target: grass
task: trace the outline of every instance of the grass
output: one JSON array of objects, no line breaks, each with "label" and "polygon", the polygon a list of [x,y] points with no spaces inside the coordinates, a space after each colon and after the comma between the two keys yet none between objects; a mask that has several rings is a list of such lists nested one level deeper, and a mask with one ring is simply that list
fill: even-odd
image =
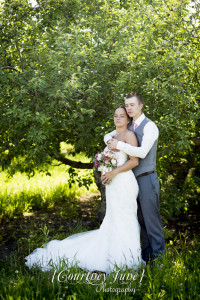
[{"label": "grass", "polygon": [[[26,175],[18,172],[11,178],[8,177],[6,172],[0,172],[0,222],[2,218],[8,219],[16,215],[22,214],[26,211],[52,208],[51,207],[57,204],[66,201],[68,199],[77,198],[83,195],[86,195],[90,193],[94,193],[98,191],[95,183],[92,183],[88,191],[85,186],[79,187],[77,183],[76,183],[69,187],[69,176],[68,172],[69,166],[63,165],[58,166],[50,166],[48,171],[52,176],[47,176],[44,174],[36,171],[35,176],[29,179]],[[69,153],[73,153],[73,148],[69,145],[62,143],[61,148],[62,151],[68,154],[67,157],[76,160],[80,160],[84,162],[89,161],[83,154],[79,154],[74,156]],[[78,170],[78,177],[86,176],[93,178],[92,170]]]},{"label": "grass", "polygon": [[[83,299],[139,299],[159,299],[173,300],[200,299],[200,249],[199,238],[186,231],[179,235],[167,225],[164,229],[166,242],[166,256],[155,262],[154,266],[149,265],[136,271],[130,270],[119,270],[119,273],[111,273],[108,277],[100,272],[89,273],[76,267],[58,271],[43,272],[37,268],[29,270],[25,265],[24,258],[36,248],[53,239],[61,240],[72,234],[92,229],[98,228],[99,224],[88,225],[88,220],[95,220],[95,213],[98,209],[99,201],[98,195],[86,201],[80,202],[80,198],[87,197],[97,192],[97,186],[93,183],[88,190],[75,184],[69,189],[68,166],[61,165],[56,167],[49,167],[50,176],[36,172],[35,176],[29,179],[24,174],[16,173],[12,178],[8,178],[5,172],[0,173],[0,211],[2,222],[0,237],[0,300],[26,300]],[[89,161],[81,154],[74,156],[72,147],[62,143],[62,150],[71,158],[83,161]],[[92,171],[79,170],[79,176],[92,176]],[[176,228],[180,228],[176,222]]]},{"label": "grass", "polygon": [[[36,236],[33,236],[31,243],[29,239],[23,242],[16,252],[4,261],[0,261],[0,299],[10,300],[23,299],[86,299],[164,299],[199,299],[200,293],[200,268],[199,264],[200,260],[200,246],[197,239],[191,240],[181,237],[174,243],[169,243],[166,248],[166,256],[161,259],[156,261],[154,266],[148,266],[140,269],[136,272],[132,270],[119,270],[119,273],[114,272],[106,276],[102,272],[97,272],[88,273],[76,267],[57,271],[53,271],[43,272],[36,268],[29,270],[24,264],[24,258],[31,249],[46,241],[47,237],[44,229],[39,242]],[[88,230],[81,223],[73,229],[73,233]],[[64,238],[62,233],[59,238]]]}]

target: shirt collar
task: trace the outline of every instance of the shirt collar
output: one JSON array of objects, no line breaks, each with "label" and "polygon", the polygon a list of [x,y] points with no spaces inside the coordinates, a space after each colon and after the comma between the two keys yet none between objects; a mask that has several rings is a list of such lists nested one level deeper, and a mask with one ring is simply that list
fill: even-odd
[{"label": "shirt collar", "polygon": [[145,118],[145,116],[143,112],[140,117],[135,120],[137,121],[132,120],[137,124],[138,127]]}]

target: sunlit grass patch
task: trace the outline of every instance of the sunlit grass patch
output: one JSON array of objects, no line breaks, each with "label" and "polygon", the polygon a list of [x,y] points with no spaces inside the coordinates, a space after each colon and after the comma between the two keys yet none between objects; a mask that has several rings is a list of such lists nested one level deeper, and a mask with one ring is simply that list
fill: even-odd
[{"label": "sunlit grass patch", "polygon": [[[0,172],[0,218],[6,217],[7,218],[11,217],[16,214],[20,214],[25,211],[29,211],[32,209],[40,209],[52,207],[57,203],[92,193],[96,193],[98,190],[94,181],[90,186],[88,191],[83,184],[80,188],[75,179],[75,184],[69,185],[69,173],[68,175],[69,166],[64,165],[54,161],[55,166],[49,166],[48,173],[51,175],[46,175],[46,173],[40,173],[36,170],[34,177],[29,178],[24,174],[17,172],[9,179],[6,172]],[[87,176],[93,180],[93,170],[85,170],[77,169],[78,177]],[[83,154],[79,154],[72,158],[83,161],[89,160]],[[63,144],[66,150],[73,150],[70,145]]]}]

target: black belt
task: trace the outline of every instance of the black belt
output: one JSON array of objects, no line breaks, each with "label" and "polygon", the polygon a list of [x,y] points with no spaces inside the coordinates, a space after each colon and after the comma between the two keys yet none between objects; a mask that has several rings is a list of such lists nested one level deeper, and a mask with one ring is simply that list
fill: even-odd
[{"label": "black belt", "polygon": [[137,178],[151,174],[156,172],[154,171],[149,171],[151,172],[146,172],[141,174],[136,177]]}]

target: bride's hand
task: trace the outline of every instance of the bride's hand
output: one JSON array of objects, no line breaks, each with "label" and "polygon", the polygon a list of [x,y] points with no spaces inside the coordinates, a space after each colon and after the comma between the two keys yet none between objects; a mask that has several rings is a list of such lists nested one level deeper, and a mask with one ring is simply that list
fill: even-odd
[{"label": "bride's hand", "polygon": [[108,184],[116,174],[116,169],[115,169],[111,171],[106,173],[103,175],[102,174],[103,182],[102,180],[103,184]]},{"label": "bride's hand", "polygon": [[101,174],[101,180],[103,185],[106,185],[108,183],[108,179],[106,178],[105,174]]}]

